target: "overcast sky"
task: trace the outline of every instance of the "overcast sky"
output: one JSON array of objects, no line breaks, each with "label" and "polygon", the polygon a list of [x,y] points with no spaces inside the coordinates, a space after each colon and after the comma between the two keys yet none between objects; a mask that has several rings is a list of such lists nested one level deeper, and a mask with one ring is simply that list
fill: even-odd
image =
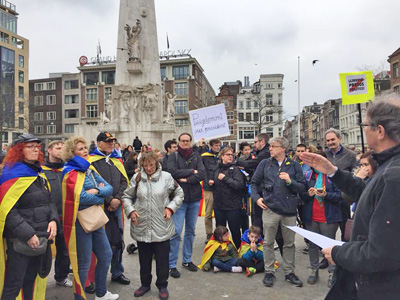
[{"label": "overcast sky", "polygon": [[[217,94],[223,82],[241,80],[248,74],[251,83],[258,80],[260,74],[284,73],[284,109],[289,114],[297,114],[297,89],[298,55],[301,59],[301,106],[340,97],[339,73],[357,71],[365,66],[389,69],[387,57],[400,47],[399,34],[400,22],[399,18],[400,0],[337,0],[333,1],[319,0],[200,0],[155,0],[157,17],[159,51],[166,50],[166,32],[169,36],[170,50],[191,49],[191,53],[200,63]],[[19,13],[18,33],[30,40],[30,79],[45,78],[52,72],[77,72],[78,60],[81,55],[92,57],[96,55],[96,46],[100,38],[103,56],[116,56],[119,0],[11,0],[17,7]],[[311,62],[315,59],[320,61],[313,67]]]}]

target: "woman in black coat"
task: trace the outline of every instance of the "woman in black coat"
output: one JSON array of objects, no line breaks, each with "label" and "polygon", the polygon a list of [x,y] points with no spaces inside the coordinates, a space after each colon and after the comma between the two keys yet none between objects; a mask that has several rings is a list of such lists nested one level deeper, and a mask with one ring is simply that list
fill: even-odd
[{"label": "woman in black coat", "polygon": [[138,168],[138,163],[137,159],[138,157],[138,153],[134,151],[133,151],[131,152],[130,152],[127,158],[124,163],[125,168],[128,178],[131,179],[132,177],[136,172]]},{"label": "woman in black coat", "polygon": [[209,181],[209,185],[213,187],[213,192],[214,200],[213,204],[216,221],[216,226],[226,226],[227,222],[234,242],[237,249],[240,247],[241,231],[240,232],[241,220],[242,200],[243,196],[246,191],[246,184],[244,175],[241,172],[238,166],[233,163],[233,149],[229,147],[226,147],[220,151],[219,156],[221,161],[214,175],[214,179]]}]

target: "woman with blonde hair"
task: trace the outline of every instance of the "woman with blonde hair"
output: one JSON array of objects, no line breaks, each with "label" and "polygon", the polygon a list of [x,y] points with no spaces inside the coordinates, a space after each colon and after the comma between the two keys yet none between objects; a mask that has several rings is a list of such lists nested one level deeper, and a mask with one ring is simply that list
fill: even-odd
[{"label": "woman with blonde hair", "polygon": [[89,154],[87,144],[83,137],[72,137],[65,142],[61,156],[66,163],[63,172],[62,190],[63,200],[63,208],[64,234],[69,253],[74,276],[75,295],[75,299],[85,299],[84,286],[91,262],[91,256],[92,250],[97,259],[95,275],[96,291],[96,300],[105,300],[118,299],[119,295],[107,291],[106,284],[108,270],[111,262],[112,254],[111,247],[103,227],[91,231],[85,230],[83,225],[85,220],[76,216],[82,211],[96,205],[103,205],[104,201],[104,197],[110,196],[114,189],[99,175],[95,171],[89,162]]}]

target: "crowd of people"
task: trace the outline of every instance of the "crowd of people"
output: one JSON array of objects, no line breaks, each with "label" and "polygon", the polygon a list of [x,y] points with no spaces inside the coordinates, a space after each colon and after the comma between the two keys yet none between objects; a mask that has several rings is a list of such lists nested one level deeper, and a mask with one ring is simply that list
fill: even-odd
[{"label": "crowd of people", "polygon": [[[52,248],[56,248],[54,276],[57,286],[73,287],[74,299],[85,299],[87,293],[95,294],[95,299],[118,299],[119,295],[107,290],[107,273],[111,271],[111,281],[128,286],[131,281],[125,276],[122,255],[124,248],[124,212],[130,223],[130,234],[137,244],[141,286],[133,292],[135,297],[141,297],[151,289],[153,258],[156,265],[156,284],[160,299],[169,299],[168,277],[179,278],[182,274],[177,264],[181,247],[182,268],[195,272],[201,269],[205,271],[244,273],[248,276],[264,272],[263,285],[273,288],[276,270],[275,243],[279,247],[285,280],[299,288],[304,282],[295,274],[295,232],[285,226],[301,226],[310,231],[335,239],[339,228],[344,245],[321,249],[306,238],[303,252],[309,255],[310,273],[306,283],[313,285],[318,281],[320,269],[328,268],[329,278],[327,284],[330,288],[327,299],[397,299],[400,292],[397,282],[400,277],[398,200],[400,148],[400,102],[393,97],[376,101],[369,106],[363,125],[370,151],[359,154],[341,145],[341,132],[332,128],[325,132],[326,149],[298,143],[295,149],[289,149],[288,141],[282,137],[271,137],[261,132],[255,137],[253,146],[246,142],[240,144],[238,152],[214,138],[207,145],[203,139],[197,146],[189,133],[183,133],[176,139],[166,141],[164,151],[152,148],[150,142],[143,144],[137,136],[131,145],[120,144],[111,133],[101,132],[89,146],[83,137],[72,137],[65,141],[53,141],[48,145],[46,159],[41,140],[31,134],[24,134],[15,139],[5,153],[0,180],[0,249],[7,255],[0,255],[0,299],[12,300],[22,293],[24,299],[43,299],[46,288],[46,278],[50,272]],[[204,209],[205,247],[201,262],[195,263],[192,258],[197,218]],[[325,257],[320,261],[321,252]]]}]

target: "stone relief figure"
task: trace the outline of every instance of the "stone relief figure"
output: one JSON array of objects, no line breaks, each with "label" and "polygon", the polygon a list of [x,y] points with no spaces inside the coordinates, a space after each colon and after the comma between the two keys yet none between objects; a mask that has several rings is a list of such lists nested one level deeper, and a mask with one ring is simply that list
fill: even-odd
[{"label": "stone relief figure", "polygon": [[131,98],[131,93],[129,92],[123,92],[121,95],[121,100],[123,109],[123,111],[124,109],[122,118],[125,124],[129,124],[129,114],[131,106],[130,100]]},{"label": "stone relief figure", "polygon": [[107,99],[106,101],[105,99],[105,115],[109,121],[110,123],[113,119],[112,111],[113,107],[113,103],[111,99]]},{"label": "stone relief figure", "polygon": [[140,102],[140,92],[138,89],[134,88],[132,92],[133,106],[133,112],[135,116],[136,122],[137,123],[141,122],[140,121],[140,108],[139,110]]},{"label": "stone relief figure", "polygon": [[156,94],[146,94],[142,96],[143,106],[142,110],[145,112],[147,120],[150,123],[154,123],[158,120],[155,119],[156,115],[156,104],[158,101],[158,93],[154,93]]},{"label": "stone relief figure", "polygon": [[175,112],[175,100],[177,96],[175,93],[166,92],[165,96],[167,103],[167,116],[165,122],[165,123],[172,124]]},{"label": "stone relief figure", "polygon": [[126,30],[127,34],[127,43],[128,49],[129,61],[140,61],[139,37],[140,34],[142,29],[141,25],[141,21],[137,18],[136,25],[131,28],[127,23],[124,29]]}]

